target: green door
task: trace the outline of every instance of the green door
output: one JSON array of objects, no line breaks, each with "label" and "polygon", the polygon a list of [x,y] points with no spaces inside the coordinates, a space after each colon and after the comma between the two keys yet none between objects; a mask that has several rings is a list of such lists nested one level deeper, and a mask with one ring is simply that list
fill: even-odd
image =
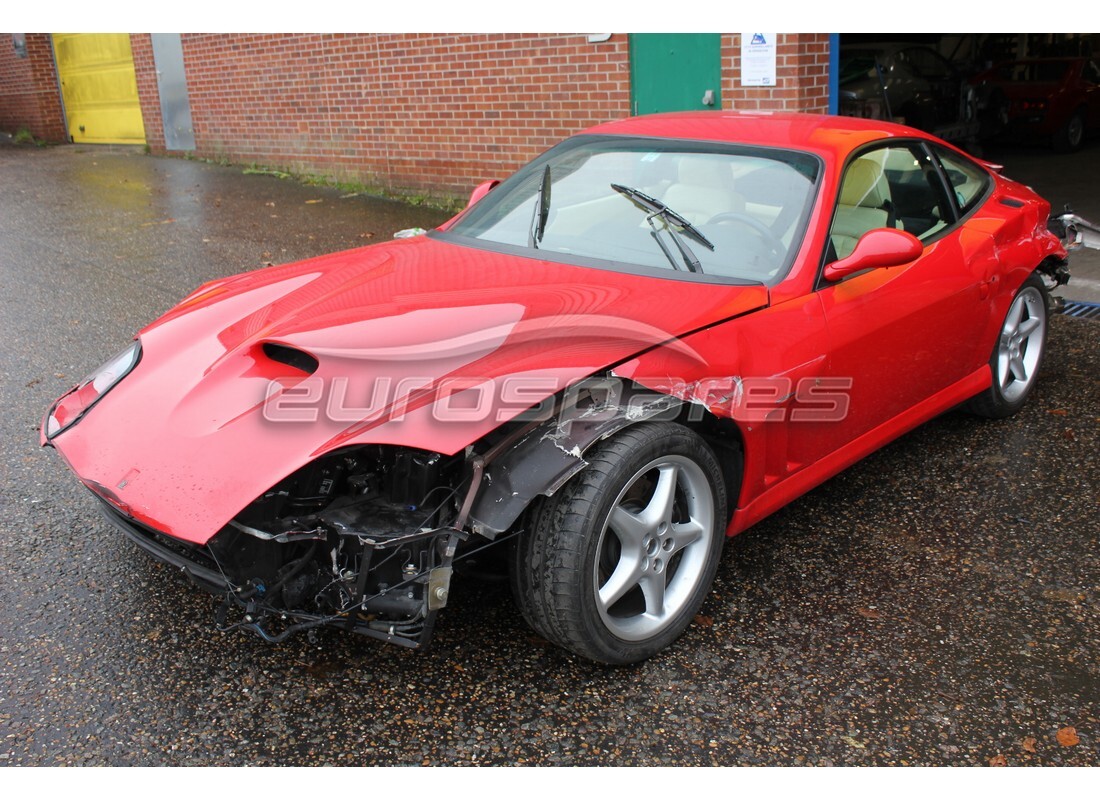
[{"label": "green door", "polygon": [[671,111],[716,109],[721,107],[720,90],[721,81],[720,34],[698,34],[661,33],[657,34],[629,34],[630,51],[632,106],[635,115]]}]

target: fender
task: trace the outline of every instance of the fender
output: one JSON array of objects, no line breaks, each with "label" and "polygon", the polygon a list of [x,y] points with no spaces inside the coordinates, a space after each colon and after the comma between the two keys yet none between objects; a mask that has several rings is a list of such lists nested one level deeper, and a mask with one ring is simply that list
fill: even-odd
[{"label": "fender", "polygon": [[555,408],[552,418],[534,420],[519,428],[484,454],[485,468],[469,520],[469,528],[490,540],[509,529],[538,495],[551,496],[571,478],[587,466],[584,455],[593,445],[627,427],[647,420],[679,418],[685,404],[673,397],[647,390],[613,376],[588,379],[568,389]]}]

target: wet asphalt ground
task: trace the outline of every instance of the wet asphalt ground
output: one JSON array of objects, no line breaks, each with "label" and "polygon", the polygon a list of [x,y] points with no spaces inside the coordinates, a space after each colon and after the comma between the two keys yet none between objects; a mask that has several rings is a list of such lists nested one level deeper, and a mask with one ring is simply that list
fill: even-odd
[{"label": "wet asphalt ground", "polygon": [[685,637],[642,666],[615,669],[594,665],[547,645],[526,628],[504,584],[457,577],[432,650],[420,655],[329,630],[274,646],[212,628],[216,602],[152,561],[102,521],[95,502],[52,451],[39,449],[37,425],[50,402],[203,280],[387,238],[395,229],[441,223],[442,212],[357,197],[203,163],[149,157],[133,151],[73,147],[0,149],[0,470],[0,764],[9,765],[597,765],[1099,765],[1100,759],[1100,528],[1097,522],[1100,322],[1054,318],[1045,369],[1027,408],[1011,421],[987,422],[955,412],[928,423],[726,544],[714,592]]}]

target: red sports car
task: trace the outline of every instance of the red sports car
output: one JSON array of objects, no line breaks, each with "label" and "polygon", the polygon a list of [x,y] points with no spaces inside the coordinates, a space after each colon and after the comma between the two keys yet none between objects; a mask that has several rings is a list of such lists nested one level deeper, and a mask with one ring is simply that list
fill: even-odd
[{"label": "red sports car", "polygon": [[222,599],[218,623],[276,640],[312,626],[333,625],[412,648],[427,644],[458,564],[490,546],[507,555],[516,602],[542,636],[589,659],[616,664],[646,659],[680,636],[710,590],[725,537],[735,535],[909,429],[961,403],[985,417],[1017,412],[1035,384],[1045,345],[1049,287],[1068,278],[1063,243],[1047,229],[1049,203],[957,149],[913,129],[876,121],[813,115],[706,113],[642,116],[602,125],[563,141],[504,181],[482,184],[461,214],[428,234],[254,272],[204,284],[48,410],[42,431],[124,534]]},{"label": "red sports car", "polygon": [[1079,149],[1088,135],[1100,129],[1100,68],[1095,60],[1086,58],[1039,58],[1000,64],[972,79],[972,83],[996,87],[1003,95],[1006,128],[1003,134],[1013,138],[1046,139],[1056,151],[1069,152]]}]

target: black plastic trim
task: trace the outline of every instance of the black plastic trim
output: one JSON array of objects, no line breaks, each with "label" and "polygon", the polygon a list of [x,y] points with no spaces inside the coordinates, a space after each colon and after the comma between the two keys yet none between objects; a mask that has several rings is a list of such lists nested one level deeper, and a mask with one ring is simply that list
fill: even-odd
[{"label": "black plastic trim", "polygon": [[[172,538],[160,532],[146,527],[127,517],[101,498],[97,498],[101,501],[101,510],[105,517],[129,539],[157,560],[181,570],[190,580],[204,590],[216,595],[222,595],[231,587],[221,574],[190,559],[159,541],[157,537]],[[194,547],[186,543],[179,542],[181,548]]]}]

